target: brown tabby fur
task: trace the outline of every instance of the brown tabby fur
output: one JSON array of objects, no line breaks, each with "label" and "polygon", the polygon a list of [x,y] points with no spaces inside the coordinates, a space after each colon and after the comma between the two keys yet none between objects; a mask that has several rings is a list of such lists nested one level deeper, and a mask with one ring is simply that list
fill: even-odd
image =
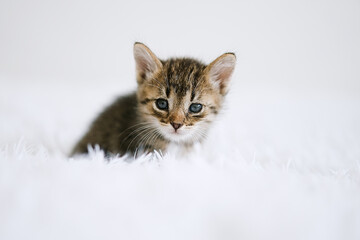
[{"label": "brown tabby fur", "polygon": [[[187,147],[191,147],[193,143],[197,142],[203,139],[210,124],[218,113],[220,109],[225,95],[226,95],[228,82],[234,66],[235,56],[232,52],[224,54],[214,61],[208,66],[194,59],[186,58],[169,59],[165,61],[160,60],[144,45],[140,43],[135,43],[134,48],[135,59],[137,64],[137,77],[138,87],[137,91],[119,98],[99,115],[92,124],[89,130],[74,148],[73,153],[86,153],[89,145],[93,146],[98,145],[107,153],[124,155],[126,153],[135,154],[139,151],[148,152],[155,150],[165,151],[171,142]],[[171,123],[177,123],[182,124],[181,131],[189,131],[191,136],[186,138],[177,140],[176,136],[168,136],[162,131],[171,131]],[[165,111],[157,108],[155,103],[158,98],[166,99],[169,104],[169,110]],[[204,108],[198,113],[193,113],[188,110],[190,103],[201,103]],[[211,72],[215,65],[227,60],[223,65],[228,68],[217,67],[219,71],[212,74]],[[194,125],[199,125],[196,134],[191,132]],[[229,68],[229,58],[232,65]]]}]

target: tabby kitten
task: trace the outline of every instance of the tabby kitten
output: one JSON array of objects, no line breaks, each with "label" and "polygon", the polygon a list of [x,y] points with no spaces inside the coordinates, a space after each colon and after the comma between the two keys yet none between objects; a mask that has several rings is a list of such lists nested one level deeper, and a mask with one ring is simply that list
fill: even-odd
[{"label": "tabby kitten", "polygon": [[89,145],[93,146],[98,145],[107,153],[123,155],[127,153],[134,155],[139,152],[164,151],[172,144],[189,148],[195,143],[203,139],[211,123],[219,112],[228,89],[229,81],[235,66],[236,56],[232,53],[225,53],[208,65],[190,58],[176,58],[163,61],[157,58],[148,47],[141,43],[134,43],[134,54],[138,87],[136,92],[120,97],[97,117],[86,134],[75,146],[73,153],[86,153]]}]

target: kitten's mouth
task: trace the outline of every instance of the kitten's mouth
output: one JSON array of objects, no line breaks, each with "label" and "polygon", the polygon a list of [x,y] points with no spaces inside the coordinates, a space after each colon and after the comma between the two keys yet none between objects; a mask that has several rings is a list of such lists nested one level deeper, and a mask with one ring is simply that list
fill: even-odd
[{"label": "kitten's mouth", "polygon": [[171,135],[178,136],[184,135],[183,131],[179,130],[172,130],[170,133]]},{"label": "kitten's mouth", "polygon": [[182,129],[176,129],[178,130],[172,129],[166,129],[168,130],[163,129],[166,131],[163,131],[163,136],[169,140],[175,142],[180,142],[187,141],[188,137],[188,133]]},{"label": "kitten's mouth", "polygon": [[189,129],[186,125],[180,127],[176,129],[171,125],[169,124],[165,125],[156,126],[162,136],[164,138],[171,142],[182,143],[190,141],[192,141],[193,133],[193,129]]}]

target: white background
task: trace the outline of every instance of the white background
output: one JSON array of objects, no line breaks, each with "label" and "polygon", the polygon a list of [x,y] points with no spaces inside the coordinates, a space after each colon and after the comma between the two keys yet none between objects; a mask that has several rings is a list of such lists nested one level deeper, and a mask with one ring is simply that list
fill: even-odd
[{"label": "white background", "polygon": [[12,77],[24,76],[43,77],[50,81],[58,81],[59,77],[66,85],[71,81],[85,81],[94,85],[100,81],[106,84],[116,80],[122,84],[133,83],[132,45],[136,41],[144,42],[160,57],[164,58],[172,56],[193,56],[208,62],[224,52],[233,51],[238,55],[238,65],[235,81],[242,85],[252,85],[258,88],[273,87],[277,89],[303,91],[316,91],[358,95],[360,87],[359,75],[360,53],[360,18],[359,13],[360,3],[356,1],[223,1],[219,2],[203,1],[127,1],[35,1],[1,0],[0,5],[0,74]]}]

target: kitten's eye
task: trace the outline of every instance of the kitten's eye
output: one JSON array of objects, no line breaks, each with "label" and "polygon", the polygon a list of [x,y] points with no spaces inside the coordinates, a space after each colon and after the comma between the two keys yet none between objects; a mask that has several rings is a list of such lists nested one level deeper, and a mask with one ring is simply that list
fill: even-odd
[{"label": "kitten's eye", "polygon": [[202,104],[196,103],[194,103],[190,105],[189,110],[190,112],[195,113],[199,113],[202,109]]},{"label": "kitten's eye", "polygon": [[168,101],[164,99],[157,99],[156,102],[157,109],[158,108],[161,110],[167,110],[168,108]]}]

